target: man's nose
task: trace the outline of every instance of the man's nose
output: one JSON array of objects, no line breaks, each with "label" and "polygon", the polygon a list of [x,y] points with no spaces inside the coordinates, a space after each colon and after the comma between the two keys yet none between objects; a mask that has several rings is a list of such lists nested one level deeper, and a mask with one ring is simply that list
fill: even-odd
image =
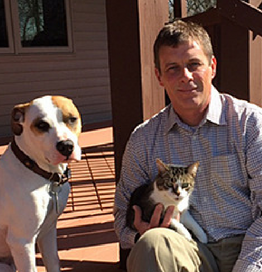
[{"label": "man's nose", "polygon": [[181,75],[181,79],[186,82],[193,79],[193,75],[191,71],[190,71],[188,67],[183,67],[181,73],[182,73]]}]

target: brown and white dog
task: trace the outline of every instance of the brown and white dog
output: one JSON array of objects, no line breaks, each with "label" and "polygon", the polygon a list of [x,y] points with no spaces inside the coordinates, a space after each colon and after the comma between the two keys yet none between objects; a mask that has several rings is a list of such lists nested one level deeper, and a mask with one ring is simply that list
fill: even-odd
[{"label": "brown and white dog", "polygon": [[21,272],[36,272],[35,255],[35,243],[37,243],[46,268],[48,272],[59,272],[60,269],[56,237],[56,225],[58,216],[62,213],[66,205],[70,188],[67,179],[67,163],[73,160],[81,160],[81,150],[78,144],[78,137],[81,131],[81,120],[79,112],[70,99],[60,96],[44,96],[28,103],[15,106],[12,112],[12,128],[14,135],[14,139],[0,159],[0,272],[12,272],[17,270]]}]

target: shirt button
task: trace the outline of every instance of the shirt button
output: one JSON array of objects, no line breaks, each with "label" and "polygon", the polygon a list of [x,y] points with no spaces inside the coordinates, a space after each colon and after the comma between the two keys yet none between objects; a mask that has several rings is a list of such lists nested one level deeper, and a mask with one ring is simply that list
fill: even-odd
[{"label": "shirt button", "polygon": [[203,201],[206,203],[207,202],[207,198],[205,197],[203,197]]}]

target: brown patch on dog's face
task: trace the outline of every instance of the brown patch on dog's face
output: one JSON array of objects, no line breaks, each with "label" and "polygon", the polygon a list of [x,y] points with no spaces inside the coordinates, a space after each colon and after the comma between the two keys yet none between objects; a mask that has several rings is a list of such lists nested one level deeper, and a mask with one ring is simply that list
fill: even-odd
[{"label": "brown patch on dog's face", "polygon": [[81,118],[79,113],[76,107],[73,103],[72,100],[61,96],[52,96],[52,101],[54,105],[58,107],[61,111],[63,116],[63,121],[70,130],[78,136],[80,135],[81,131]]},{"label": "brown patch on dog's face", "polygon": [[22,134],[23,130],[23,128],[22,124],[24,121],[26,109],[30,106],[30,103],[26,103],[24,104],[20,104],[15,106],[12,111],[11,116],[11,127],[14,134],[18,136]]}]

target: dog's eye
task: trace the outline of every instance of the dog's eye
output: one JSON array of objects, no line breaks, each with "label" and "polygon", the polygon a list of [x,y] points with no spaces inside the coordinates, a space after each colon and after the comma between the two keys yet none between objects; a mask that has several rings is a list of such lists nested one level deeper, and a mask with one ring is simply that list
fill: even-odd
[{"label": "dog's eye", "polygon": [[70,124],[74,124],[77,120],[77,117],[70,117],[68,120],[69,125]]},{"label": "dog's eye", "polygon": [[40,130],[40,131],[47,132],[50,128],[50,126],[47,122],[43,121],[39,121],[36,125],[36,128]]}]

